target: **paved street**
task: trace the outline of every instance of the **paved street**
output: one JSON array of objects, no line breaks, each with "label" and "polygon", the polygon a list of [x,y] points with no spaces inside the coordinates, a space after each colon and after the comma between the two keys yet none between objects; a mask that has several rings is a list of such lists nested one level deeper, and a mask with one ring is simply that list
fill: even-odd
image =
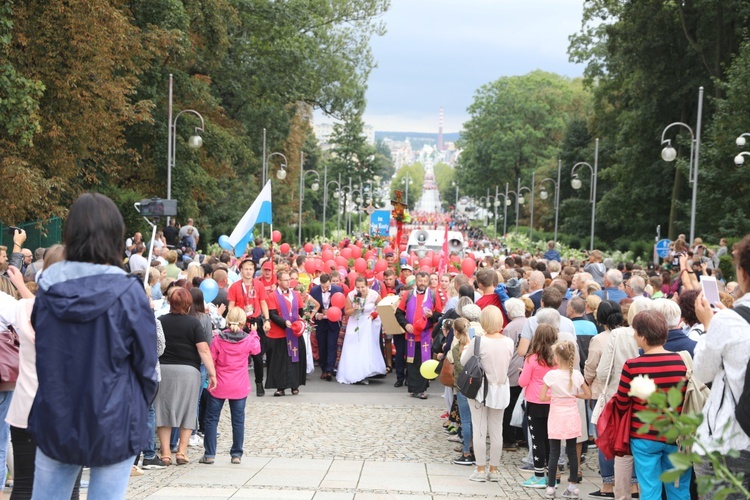
[{"label": "paved street", "polygon": [[[476,483],[468,480],[472,467],[451,465],[450,460],[457,455],[442,428],[440,416],[443,411],[442,385],[433,383],[426,401],[410,398],[404,388],[394,389],[395,375],[373,381],[367,386],[349,386],[319,380],[317,372],[308,376],[308,385],[301,388],[300,395],[279,398],[250,396],[247,407],[244,457],[241,465],[230,465],[231,428],[227,406],[221,421],[217,456],[215,465],[198,465],[203,449],[191,447],[189,451],[190,465],[172,466],[160,471],[145,471],[144,476],[131,478],[128,497],[136,499],[198,498],[215,499],[241,498],[298,499],[443,499],[460,497],[473,498],[541,498],[544,490],[523,489],[519,483],[531,475],[517,469],[524,454],[520,452],[503,453],[501,469],[501,481],[497,483]],[[584,465],[584,483],[580,489],[586,493],[597,489],[596,454],[589,452],[590,461]]]}]

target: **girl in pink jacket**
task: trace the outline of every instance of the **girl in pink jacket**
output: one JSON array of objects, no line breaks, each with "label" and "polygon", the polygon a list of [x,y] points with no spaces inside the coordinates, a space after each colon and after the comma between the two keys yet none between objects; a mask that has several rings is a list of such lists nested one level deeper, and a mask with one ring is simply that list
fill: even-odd
[{"label": "girl in pink jacket", "polygon": [[250,331],[245,327],[246,315],[242,308],[232,308],[227,315],[228,328],[215,336],[210,348],[216,371],[217,381],[216,387],[209,391],[206,412],[206,419],[204,441],[204,455],[198,462],[204,464],[213,464],[215,460],[218,422],[225,400],[229,400],[231,414],[233,441],[230,452],[232,464],[240,464],[243,451],[245,411],[246,399],[252,389],[248,373],[248,357],[260,353],[260,341],[257,331],[257,326],[254,322]]}]

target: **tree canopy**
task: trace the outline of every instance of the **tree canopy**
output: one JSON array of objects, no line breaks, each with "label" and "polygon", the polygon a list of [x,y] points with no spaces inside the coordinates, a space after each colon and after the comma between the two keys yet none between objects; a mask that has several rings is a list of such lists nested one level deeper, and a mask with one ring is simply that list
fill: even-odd
[{"label": "tree canopy", "polygon": [[178,0],[34,0],[4,3],[0,11],[0,148],[5,181],[0,188],[0,210],[6,223],[65,214],[72,200],[85,190],[100,191],[114,198],[130,225],[139,224],[131,203],[141,198],[167,195],[167,94],[169,75],[174,74],[174,110],[195,109],[207,120],[201,150],[190,150],[185,143],[199,122],[193,115],[183,114],[177,123],[176,160],[172,175],[172,196],[179,201],[180,218],[195,217],[207,239],[229,231],[260,190],[263,128],[267,130],[267,153],[282,151],[289,160],[287,181],[274,183],[274,201],[280,224],[291,222],[296,211],[301,153],[305,152],[307,170],[317,158],[310,124],[314,107],[342,120],[362,113],[367,79],[374,63],[369,44],[371,37],[385,33],[380,17],[389,6],[389,0],[290,0],[282,3],[263,0],[203,0],[195,3]]}]

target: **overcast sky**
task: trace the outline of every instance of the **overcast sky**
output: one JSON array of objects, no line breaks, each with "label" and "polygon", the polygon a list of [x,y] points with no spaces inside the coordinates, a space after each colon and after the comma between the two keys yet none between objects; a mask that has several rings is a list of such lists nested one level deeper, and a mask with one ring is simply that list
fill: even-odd
[{"label": "overcast sky", "polygon": [[580,29],[583,0],[392,0],[391,8],[384,17],[388,31],[386,35],[372,40],[372,49],[378,65],[370,75],[365,122],[381,131],[437,132],[439,109],[443,105],[445,116],[444,132],[457,132],[468,118],[466,110],[479,86],[503,76],[520,75],[539,69],[574,77],[582,75],[583,66],[570,63],[567,56],[568,36]]}]

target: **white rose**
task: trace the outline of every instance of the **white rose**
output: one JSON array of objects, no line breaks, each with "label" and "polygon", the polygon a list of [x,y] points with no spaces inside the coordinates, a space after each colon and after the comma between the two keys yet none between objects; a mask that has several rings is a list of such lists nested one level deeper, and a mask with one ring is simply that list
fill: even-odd
[{"label": "white rose", "polygon": [[646,401],[656,390],[656,386],[655,382],[645,375],[640,375],[631,380],[629,395]]}]

